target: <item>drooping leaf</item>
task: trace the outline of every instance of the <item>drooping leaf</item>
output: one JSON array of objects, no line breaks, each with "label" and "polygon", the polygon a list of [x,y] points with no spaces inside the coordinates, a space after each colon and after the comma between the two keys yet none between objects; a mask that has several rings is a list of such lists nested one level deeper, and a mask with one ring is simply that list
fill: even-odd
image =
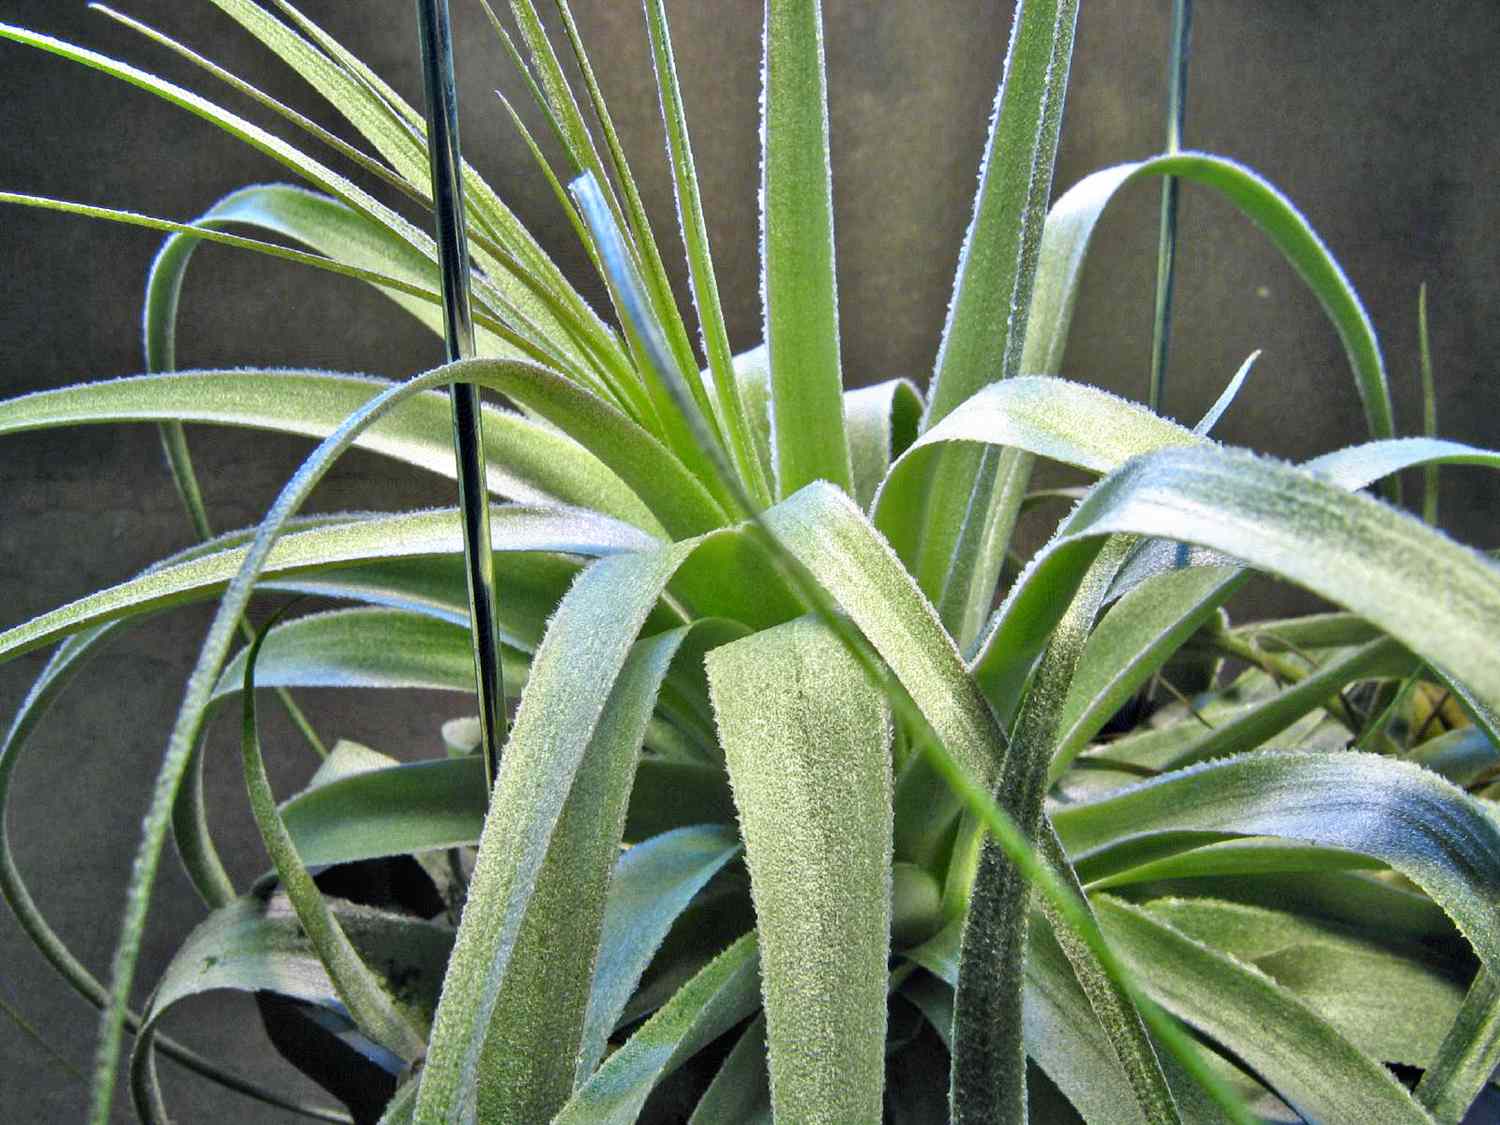
[{"label": "drooping leaf", "polygon": [[[153,993],[132,1059],[132,1092],[136,1108],[145,1120],[167,1121],[157,1085],[153,1052],[162,1045],[155,1025],[176,1003],[215,990],[274,993],[322,1006],[354,1032],[338,994],[284,894],[264,892],[246,895],[208,915],[178,948]],[[357,947],[384,972],[399,976],[406,995],[414,1004],[431,1010],[452,939],[451,931],[435,924],[337,900],[331,906]],[[324,1111],[324,1120],[348,1120],[344,1114]],[[365,1040],[362,1048],[380,1057],[375,1045]]]},{"label": "drooping leaf", "polygon": [[[0,404],[0,435],[70,425],[174,420],[275,430],[320,439],[332,432],[349,414],[392,385],[386,381],[335,373],[279,371],[203,371],[152,375],[86,383],[14,398]],[[490,489],[527,503],[558,501],[591,509],[657,532],[661,525],[622,481],[579,443],[514,412],[486,406],[483,418]],[[360,438],[359,447],[450,478],[454,475],[450,410],[444,395],[418,395]],[[579,417],[578,429],[591,425]]]},{"label": "drooping leaf", "polygon": [[1500,962],[1500,826],[1481,804],[1432,773],[1409,764],[1361,753],[1325,754],[1262,751],[1171,773],[1100,799],[1054,809],[1053,820],[1070,853],[1077,858],[1109,854],[1111,868],[1130,867],[1132,854],[1148,854],[1152,844],[1187,844],[1238,835],[1273,836],[1360,853],[1381,860],[1417,883],[1453,920],[1486,965]]},{"label": "drooping leaf", "polygon": [[1379,344],[1369,318],[1342,269],[1302,215],[1282,194],[1248,168],[1226,159],[1202,153],[1187,152],[1160,156],[1137,164],[1125,164],[1093,174],[1065,193],[1051,209],[1043,236],[1023,369],[1034,374],[1058,372],[1076,299],[1081,272],[1097,222],[1110,201],[1129,183],[1151,176],[1171,176],[1212,188],[1255,223],[1268,237],[1318,298],[1344,345],[1365,409],[1372,438],[1395,437],[1392,409]]},{"label": "drooping leaf", "polygon": [[1310,1120],[1430,1123],[1430,1118],[1384,1067],[1359,1051],[1291,992],[1257,970],[1191,939],[1146,912],[1110,896],[1099,896],[1095,903],[1108,936],[1144,980],[1153,995],[1176,1014],[1208,1033],[1244,1060],[1286,1102]]}]

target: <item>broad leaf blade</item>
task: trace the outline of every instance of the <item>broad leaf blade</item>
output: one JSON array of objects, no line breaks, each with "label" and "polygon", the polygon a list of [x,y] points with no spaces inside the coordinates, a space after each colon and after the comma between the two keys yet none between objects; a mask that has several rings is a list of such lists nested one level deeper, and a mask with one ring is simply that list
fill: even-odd
[{"label": "broad leaf blade", "polygon": [[787,1120],[879,1122],[885,1065],[886,989],[884,976],[890,948],[891,779],[890,720],[880,695],[834,637],[815,621],[801,619],[718,649],[707,656],[709,679],[747,851],[761,948],[774,1113]]}]

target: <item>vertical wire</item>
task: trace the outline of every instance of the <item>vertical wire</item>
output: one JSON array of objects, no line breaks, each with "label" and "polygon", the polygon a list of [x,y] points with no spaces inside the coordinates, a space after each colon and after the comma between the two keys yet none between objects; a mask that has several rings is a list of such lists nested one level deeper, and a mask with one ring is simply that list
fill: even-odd
[{"label": "vertical wire", "polygon": [[[1155,412],[1161,409],[1168,355],[1175,273],[1175,259],[1179,180],[1174,176],[1167,176],[1163,183],[1157,265],[1157,279],[1149,396],[1149,404]],[[1169,154],[1180,151],[1183,132],[1192,9],[1192,0],[1174,0],[1168,95],[1166,149]]]},{"label": "vertical wire", "polygon": [[[471,310],[469,262],[465,228],[451,24],[447,0],[417,0],[434,208],[444,314],[446,354],[449,363],[475,356],[475,339]],[[450,387],[465,553],[473,651],[478,692],[481,741],[488,781],[493,786],[507,725],[504,686],[495,616],[496,598],[480,399],[477,386],[458,382]]]}]

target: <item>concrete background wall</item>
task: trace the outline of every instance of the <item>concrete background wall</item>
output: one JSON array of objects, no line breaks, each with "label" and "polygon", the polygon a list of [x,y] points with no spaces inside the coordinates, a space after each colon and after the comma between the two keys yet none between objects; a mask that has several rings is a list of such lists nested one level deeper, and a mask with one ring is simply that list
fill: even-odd
[{"label": "concrete background wall", "polygon": [[[1417,426],[1415,292],[1429,283],[1443,433],[1480,444],[1499,445],[1496,300],[1500,84],[1490,63],[1500,45],[1500,7],[1486,1],[1200,0],[1196,22],[1187,142],[1253,165],[1298,202],[1358,286],[1382,335],[1401,426]],[[844,365],[851,384],[930,370],[1010,23],[1006,0],[825,1]],[[106,967],[149,782],[207,617],[196,609],[167,615],[119,642],[81,677],[21,768],[12,829],[41,904],[87,965]],[[1221,202],[1189,188],[1183,202],[1177,314],[1167,411],[1194,420],[1251,349],[1266,349],[1253,381],[1220,426],[1223,439],[1296,459],[1358,439],[1362,415],[1337,339],[1295,277],[1257,233]],[[186,219],[242,184],[288,179],[285,171],[190,116],[66,61],[0,44],[0,186]],[[119,427],[5,439],[0,467],[0,625],[8,626],[134,572],[190,540],[150,427]],[[138,303],[156,235],[7,207],[0,218],[0,393],[8,395],[139,370]],[[182,366],[297,364],[405,376],[437,361],[439,345],[357,284],[208,246],[189,272],[179,347]],[[732,341],[745,348],[759,337],[755,211],[760,5],[752,0],[671,2],[669,6]],[[1169,0],[1096,0],[1084,3],[1057,180],[1060,191],[1091,171],[1159,148]],[[1157,190],[1138,188],[1105,219],[1085,283],[1065,372],[1143,398],[1149,356]],[[590,295],[600,294],[490,90],[521,96],[474,4],[457,0],[465,150]],[[675,226],[639,5],[576,0],[574,6],[659,233]],[[193,431],[209,507],[221,528],[255,521],[308,445],[263,435]],[[0,998],[26,1012],[77,1067],[89,1065],[95,1016],[56,980],[7,915],[0,919]],[[138,0],[127,8],[335,127],[309,91],[208,3]],[[405,755],[434,751],[436,722],[461,709],[453,698],[390,703],[322,692],[309,700],[325,730]],[[73,0],[4,0],[0,18],[99,48],[221,98],[214,82]],[[304,7],[414,99],[419,94],[410,3],[305,0]],[[0,1093],[11,1121],[71,1121],[83,1103],[83,1088],[7,1022],[0,1019]],[[316,509],[450,502],[444,488],[357,454],[320,491]],[[266,1077],[286,1072],[265,1055],[248,1001],[203,1002],[174,1023],[208,1052]],[[215,731],[208,777],[233,875],[244,881],[265,866],[244,803],[229,730]],[[174,864],[166,863],[139,980],[147,987],[200,911]],[[1478,473],[1451,473],[1443,497],[1448,524],[1464,539],[1495,547],[1493,482]],[[169,1097],[184,1119],[282,1120],[163,1065]],[[312,764],[276,718],[267,721],[279,792],[301,783]],[[0,718],[8,720],[42,661],[32,656],[0,669]],[[1299,595],[1264,589],[1263,607],[1308,605]],[[663,254],[680,275],[681,252],[670,242]],[[221,95],[232,108],[265,119],[237,97]]]}]

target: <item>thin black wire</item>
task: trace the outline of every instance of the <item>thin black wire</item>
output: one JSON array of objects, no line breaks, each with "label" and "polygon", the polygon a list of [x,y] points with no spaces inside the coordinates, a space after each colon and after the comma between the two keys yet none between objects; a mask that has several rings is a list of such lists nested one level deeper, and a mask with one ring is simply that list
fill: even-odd
[{"label": "thin black wire", "polygon": [[[1158,252],[1157,281],[1149,397],[1152,410],[1161,410],[1167,364],[1175,274],[1175,259],[1179,181],[1176,176],[1167,176],[1163,185]],[[1177,153],[1181,147],[1184,121],[1192,10],[1192,0],[1174,0],[1167,115],[1167,153]]]},{"label": "thin black wire", "polygon": [[[451,24],[447,0],[417,0],[434,208],[443,301],[446,353],[449,362],[473,357],[476,351],[469,284],[470,274],[465,226]],[[473,384],[455,383],[450,390],[464,538],[472,637],[478,690],[481,739],[488,781],[493,785],[507,728],[505,693],[495,615],[497,600],[490,530],[487,482],[479,392]]]}]

